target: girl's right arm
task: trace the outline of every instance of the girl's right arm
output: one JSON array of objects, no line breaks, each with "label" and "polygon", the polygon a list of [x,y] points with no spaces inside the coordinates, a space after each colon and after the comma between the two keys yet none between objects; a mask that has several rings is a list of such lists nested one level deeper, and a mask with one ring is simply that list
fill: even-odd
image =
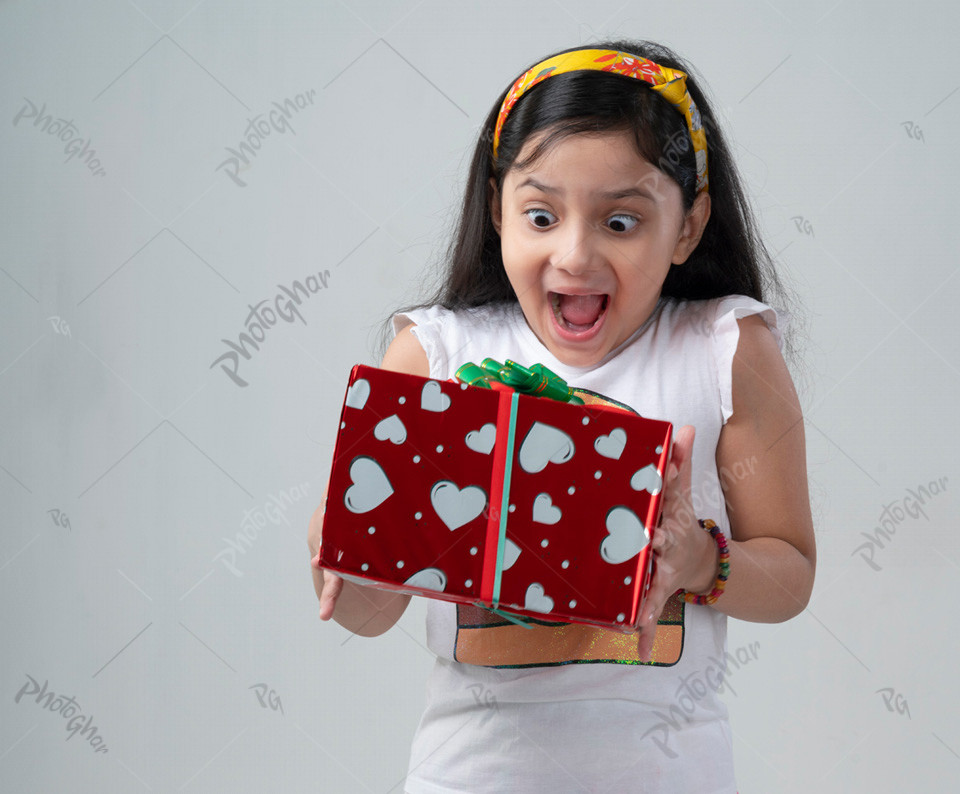
[{"label": "girl's right arm", "polygon": [[[402,615],[410,601],[410,596],[377,589],[352,583],[318,566],[321,532],[326,495],[326,490],[321,503],[310,520],[308,543],[312,559],[312,570],[315,590],[320,603],[320,619],[325,620],[332,618],[346,629],[361,636],[376,636],[390,629]],[[425,352],[411,331],[412,325],[406,327],[396,336],[386,352],[381,367],[387,370],[429,377],[429,365]]]}]

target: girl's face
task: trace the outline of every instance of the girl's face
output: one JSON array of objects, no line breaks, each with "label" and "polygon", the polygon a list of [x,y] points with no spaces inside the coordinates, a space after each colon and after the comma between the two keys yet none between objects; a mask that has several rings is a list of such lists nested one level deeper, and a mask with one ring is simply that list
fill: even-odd
[{"label": "girl's face", "polygon": [[[681,265],[695,248],[709,216],[709,197],[701,194],[688,214],[683,210],[680,186],[638,154],[630,132],[576,134],[560,141],[527,170],[510,169],[504,180],[501,197],[492,178],[491,209],[494,225],[500,235],[504,266],[529,326],[555,357],[568,366],[585,367],[597,364],[635,332],[652,315],[670,267]],[[518,161],[528,156],[540,138],[533,136],[522,148]]]}]

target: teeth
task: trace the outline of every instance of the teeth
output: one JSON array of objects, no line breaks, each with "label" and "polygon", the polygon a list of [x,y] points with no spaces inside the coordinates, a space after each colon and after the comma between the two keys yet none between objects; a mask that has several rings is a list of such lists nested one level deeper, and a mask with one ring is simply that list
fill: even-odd
[{"label": "teeth", "polygon": [[560,295],[554,292],[550,294],[550,300],[553,311],[556,318],[562,326],[564,322],[560,309]]},{"label": "teeth", "polygon": [[[570,324],[563,315],[560,307],[562,298],[568,295],[552,291],[548,293],[550,305],[555,316],[560,326],[570,328]],[[600,310],[600,317],[606,312],[609,302],[609,294],[602,294]]]}]

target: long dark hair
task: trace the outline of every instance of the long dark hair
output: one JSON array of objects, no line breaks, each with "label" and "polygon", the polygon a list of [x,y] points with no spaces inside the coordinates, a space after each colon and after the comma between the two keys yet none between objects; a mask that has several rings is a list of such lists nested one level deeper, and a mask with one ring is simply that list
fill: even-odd
[{"label": "long dark hair", "polygon": [[[509,87],[498,97],[481,128],[471,162],[457,226],[445,258],[445,274],[436,293],[424,304],[456,309],[517,300],[503,266],[499,236],[493,226],[489,208],[489,179],[494,176],[501,191],[505,175],[514,167],[529,166],[563,138],[583,132],[631,131],[639,154],[673,179],[680,186],[685,210],[690,208],[696,196],[696,161],[683,115],[642,80],[593,70],[568,72],[548,78],[527,91],[514,105],[501,132],[496,160],[492,151],[493,133],[500,107]],[[687,87],[700,112],[707,139],[711,215],[700,242],[683,266],[671,268],[662,288],[662,295],[682,299],[701,299],[740,294],[784,306],[789,300],[761,238],[724,134],[691,66],[665,46],[645,41],[612,41],[590,44],[591,48],[617,50],[642,56],[664,66],[682,70],[688,75]],[[521,165],[516,159],[531,134],[546,131],[542,141]]]}]

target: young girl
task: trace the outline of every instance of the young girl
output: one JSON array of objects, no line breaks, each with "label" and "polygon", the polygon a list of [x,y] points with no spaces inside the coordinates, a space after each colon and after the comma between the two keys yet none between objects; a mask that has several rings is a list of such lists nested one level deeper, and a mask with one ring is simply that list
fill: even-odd
[{"label": "young girl", "polygon": [[[430,599],[427,613],[427,643],[437,656],[410,761],[406,792],[735,792],[731,738],[725,707],[716,695],[725,669],[726,616],[761,622],[784,621],[805,609],[814,580],[815,548],[806,479],[803,420],[782,355],[779,314],[761,301],[777,281],[756,230],[730,152],[705,97],[675,54],[651,43],[617,41],[564,51],[532,66],[496,101],[477,142],[445,285],[431,305],[397,314],[384,368],[443,380],[464,363],[488,357],[544,364],[571,384],[606,395],[649,417],[671,421],[679,429],[664,486],[664,516],[651,541],[657,566],[638,634],[542,621],[519,627],[489,611]],[[322,615],[365,637],[383,633],[399,619],[410,598],[355,585],[316,568],[314,578]],[[311,521],[310,551],[318,549],[322,506]]]}]

